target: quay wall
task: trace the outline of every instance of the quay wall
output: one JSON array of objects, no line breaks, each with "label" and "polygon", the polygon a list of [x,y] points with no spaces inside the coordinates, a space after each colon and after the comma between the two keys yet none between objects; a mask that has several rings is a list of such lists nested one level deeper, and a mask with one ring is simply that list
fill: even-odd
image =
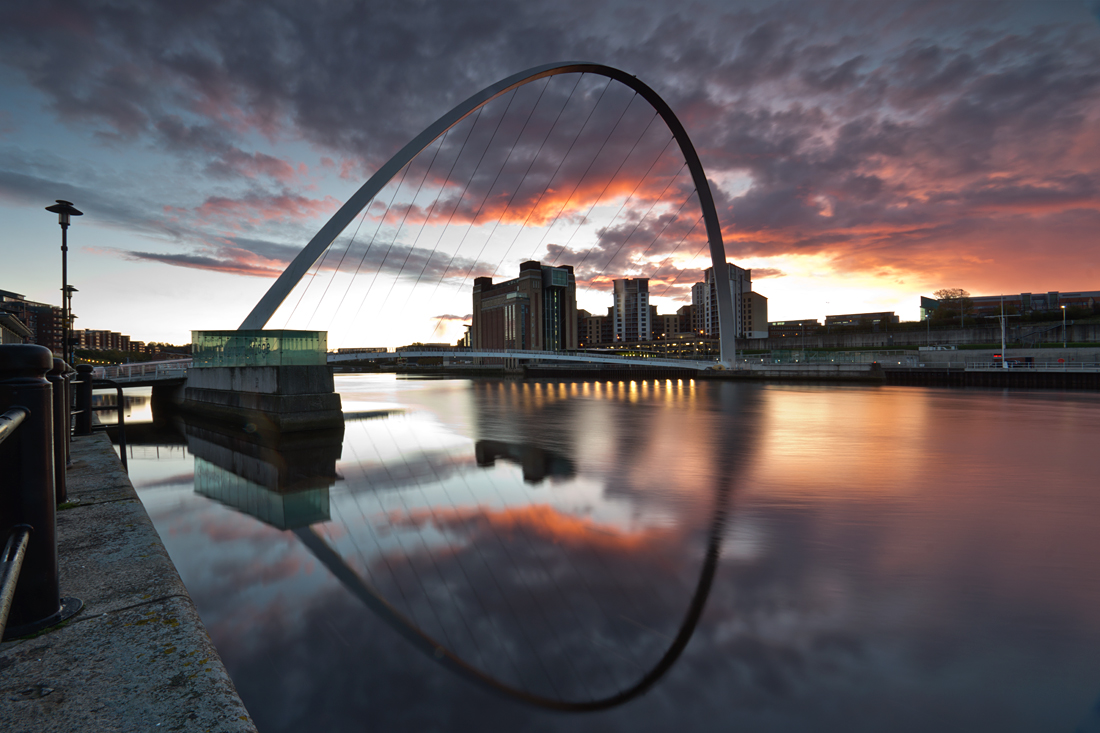
[{"label": "quay wall", "polygon": [[886,384],[894,385],[968,387],[987,387],[1002,388],[1100,390],[1100,372],[1095,371],[1006,369],[968,370],[961,368],[889,368],[884,370]]},{"label": "quay wall", "polygon": [[83,600],[83,610],[70,620],[39,634],[0,643],[0,731],[15,733],[162,730],[193,732],[255,733],[255,727],[217,653],[191,599],[105,433],[72,438],[72,467],[67,474],[67,501],[56,514],[61,594]]},{"label": "quay wall", "polygon": [[754,365],[749,369],[719,370],[710,370],[698,372],[696,377],[706,379],[718,379],[748,381],[811,381],[834,382],[864,382],[881,383],[884,379],[883,370],[876,364],[774,364],[772,365]]},{"label": "quay wall", "polygon": [[[1100,350],[1074,350],[1076,362],[1066,357],[1064,372],[1054,368],[1037,369],[1015,368],[1006,369],[992,368],[993,351],[937,352],[920,352],[945,357],[941,362],[929,361],[922,366],[906,366],[904,361],[886,358],[880,363],[834,364],[752,364],[748,369],[717,370],[600,366],[528,366],[519,374],[492,374],[474,375],[465,370],[436,366],[429,372],[409,372],[408,376],[443,376],[455,378],[478,376],[542,379],[584,380],[695,379],[738,381],[853,383],[940,386],[971,386],[1072,389],[1100,389],[1100,371],[1082,370],[1081,366],[1100,365]],[[967,355],[968,363],[959,360],[960,354]],[[1017,352],[1010,352],[1010,358],[1016,358]],[[987,369],[974,369],[980,365]]]},{"label": "quay wall", "polygon": [[[889,348],[924,346],[931,344],[949,345],[997,344],[1001,341],[1001,328],[997,325],[990,327],[980,327],[926,330],[884,331],[873,333],[842,333],[811,334],[759,339],[739,339],[736,346],[740,350],[773,350],[838,348],[842,349]],[[1041,323],[1015,326],[1009,325],[1006,329],[1006,340],[1009,349],[1035,345],[1039,342],[1054,343],[1063,341],[1061,324]],[[1072,343],[1100,343],[1100,324],[1067,324],[1066,341]]]},{"label": "quay wall", "polygon": [[[1095,347],[1083,348],[1071,348],[1025,349],[1008,346],[1005,354],[1009,360],[1030,360],[1037,364],[1056,364],[1060,358],[1064,363],[1072,365],[1100,365],[1100,345]],[[921,351],[916,353],[918,363],[927,366],[953,365],[960,366],[968,364],[993,363],[995,354],[1000,354],[1002,350],[998,349],[976,349],[933,351]]]}]

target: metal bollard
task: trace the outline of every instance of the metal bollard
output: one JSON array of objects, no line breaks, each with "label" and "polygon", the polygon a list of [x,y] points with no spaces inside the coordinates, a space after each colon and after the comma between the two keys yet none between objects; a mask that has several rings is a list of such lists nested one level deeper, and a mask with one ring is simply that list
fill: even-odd
[{"label": "metal bollard", "polygon": [[25,635],[60,622],[65,617],[59,592],[54,483],[54,448],[52,387],[45,377],[53,365],[52,353],[41,345],[0,345],[0,411],[19,405],[30,412],[17,430],[0,444],[0,537],[6,537],[17,525],[28,525],[32,529],[12,603],[4,638]]},{"label": "metal bollard", "polygon": [[77,414],[74,434],[79,436],[92,435],[92,394],[93,366],[83,364],[76,367],[78,374],[76,381],[76,398]]},{"label": "metal bollard", "polygon": [[64,375],[66,364],[61,358],[53,358],[53,366],[47,374],[47,379],[51,384],[53,407],[53,441],[55,498],[58,505],[67,501],[66,478],[68,427],[69,421],[68,414],[69,410],[66,400],[66,387]]}]

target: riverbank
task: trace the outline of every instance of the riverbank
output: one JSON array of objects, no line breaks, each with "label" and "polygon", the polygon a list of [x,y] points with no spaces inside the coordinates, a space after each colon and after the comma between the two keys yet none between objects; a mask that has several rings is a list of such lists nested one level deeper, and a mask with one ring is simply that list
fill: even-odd
[{"label": "riverbank", "polygon": [[72,439],[72,467],[67,474],[68,503],[56,514],[61,595],[81,598],[85,608],[74,618],[37,636],[0,643],[0,730],[12,733],[79,730],[112,731],[154,730],[247,732],[256,729],[218,655],[192,601],[105,433]]}]

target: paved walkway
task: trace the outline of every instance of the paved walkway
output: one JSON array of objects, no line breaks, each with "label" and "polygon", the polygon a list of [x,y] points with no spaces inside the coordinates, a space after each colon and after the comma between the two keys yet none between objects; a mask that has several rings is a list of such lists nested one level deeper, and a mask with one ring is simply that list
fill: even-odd
[{"label": "paved walkway", "polygon": [[104,433],[72,440],[73,467],[67,472],[70,507],[57,513],[61,594],[83,599],[84,609],[67,623],[33,638],[0,643],[0,732],[87,731],[256,731],[254,726],[210,640],[194,606],[144,508]]}]

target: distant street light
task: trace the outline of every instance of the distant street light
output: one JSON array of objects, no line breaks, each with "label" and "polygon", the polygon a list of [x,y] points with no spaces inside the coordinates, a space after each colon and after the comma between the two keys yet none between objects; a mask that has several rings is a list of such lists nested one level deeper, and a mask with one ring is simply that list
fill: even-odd
[{"label": "distant street light", "polygon": [[[76,317],[73,313],[72,306],[72,294],[80,291],[72,285],[66,285],[64,307],[67,307],[68,317],[68,321],[66,329],[66,337],[71,338],[74,330],[75,321]],[[75,354],[75,343],[70,340],[70,344]],[[70,361],[66,358],[66,362]]]},{"label": "distant street light", "polygon": [[1066,340],[1066,306],[1062,304],[1061,308],[1063,313],[1063,348],[1065,349],[1067,345]]},{"label": "distant street light", "polygon": [[58,214],[60,225],[62,229],[62,269],[63,337],[63,357],[66,362],[72,364],[72,356],[69,349],[70,339],[70,321],[69,312],[71,297],[67,280],[67,229],[70,224],[70,216],[82,216],[84,213],[75,208],[70,201],[56,200],[56,205],[45,207],[47,211]]}]

